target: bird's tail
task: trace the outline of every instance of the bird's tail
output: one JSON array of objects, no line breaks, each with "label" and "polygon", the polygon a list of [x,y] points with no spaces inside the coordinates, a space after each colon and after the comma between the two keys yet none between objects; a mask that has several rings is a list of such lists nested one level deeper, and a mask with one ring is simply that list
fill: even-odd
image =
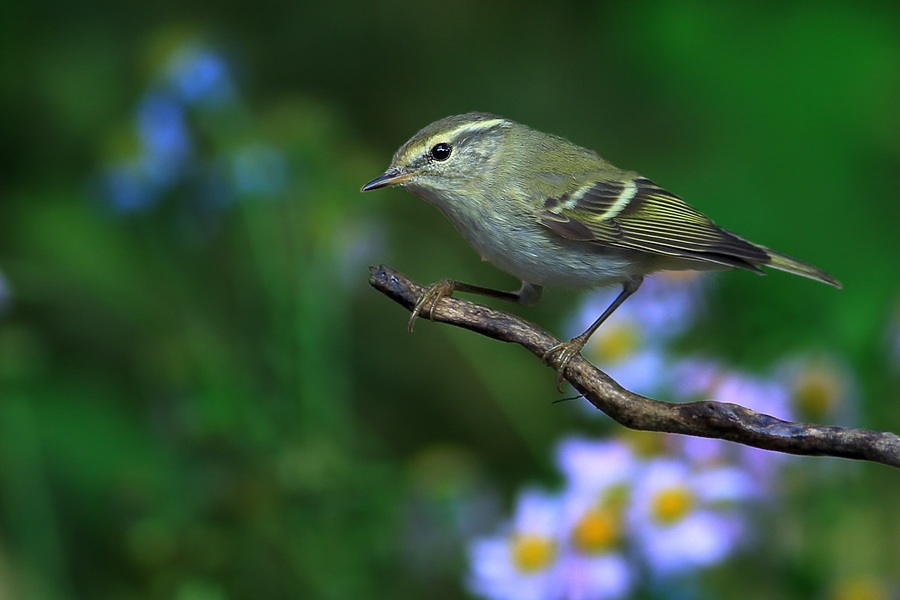
[{"label": "bird's tail", "polygon": [[768,249],[763,247],[769,258],[769,262],[767,266],[794,274],[806,277],[835,287],[839,289],[842,287],[841,283],[825,272],[813,266],[787,256]]}]

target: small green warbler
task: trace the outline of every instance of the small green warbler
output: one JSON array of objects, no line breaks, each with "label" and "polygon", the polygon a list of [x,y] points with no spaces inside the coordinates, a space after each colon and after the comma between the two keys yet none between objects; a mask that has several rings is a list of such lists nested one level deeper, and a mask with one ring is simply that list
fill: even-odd
[{"label": "small green warbler", "polygon": [[440,119],[419,131],[397,151],[387,172],[361,187],[363,192],[398,185],[438,207],[482,258],[523,281],[518,291],[506,292],[446,279],[429,286],[418,298],[407,326],[411,332],[416,319],[426,308],[429,316],[439,300],[459,290],[531,305],[539,301],[544,286],[588,287],[621,284],[622,292],[588,329],[568,342],[556,345],[543,355],[545,362],[558,355],[557,385],[561,384],[566,367],[597,329],[640,286],[645,275],[660,270],[704,270],[736,267],[759,272],[764,265],[841,287],[838,281],[819,269],[746,240],[723,229],[675,195],[635,172],[618,169],[597,154],[557,136],[541,133],[519,123],[487,113],[470,113]]}]

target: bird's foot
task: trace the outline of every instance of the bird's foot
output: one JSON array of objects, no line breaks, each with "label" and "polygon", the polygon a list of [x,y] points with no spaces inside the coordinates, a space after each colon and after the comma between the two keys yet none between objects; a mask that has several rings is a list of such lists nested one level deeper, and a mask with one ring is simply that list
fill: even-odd
[{"label": "bird's foot", "polygon": [[545,352],[542,358],[545,363],[550,364],[555,354],[558,358],[556,384],[557,390],[561,392],[561,387],[564,380],[565,371],[572,359],[581,352],[584,347],[587,340],[579,336],[567,342],[563,342],[555,345]]},{"label": "bird's foot", "polygon": [[[451,296],[455,288],[455,282],[450,279],[443,279],[429,286],[421,293],[414,306],[408,322],[408,331],[413,332],[415,320],[421,315],[432,320],[435,307],[442,298]],[[427,304],[427,314],[423,312]]]}]

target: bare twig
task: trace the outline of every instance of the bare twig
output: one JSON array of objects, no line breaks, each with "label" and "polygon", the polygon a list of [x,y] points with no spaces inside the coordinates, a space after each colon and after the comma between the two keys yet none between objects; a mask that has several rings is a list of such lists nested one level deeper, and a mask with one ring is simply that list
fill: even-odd
[{"label": "bare twig", "polygon": [[[597,408],[624,426],[638,430],[674,433],[727,440],[759,448],[801,455],[825,455],[871,461],[900,468],[900,436],[887,432],[850,428],[824,426],[786,421],[733,404],[713,401],[704,401],[676,404],[654,400],[628,391],[580,356],[575,356],[566,370],[565,378]],[[498,340],[521,345],[540,358],[559,341],[544,330],[514,315],[457,298],[445,298],[438,303],[431,318],[436,321],[464,328]],[[408,309],[412,308],[423,288],[400,273],[387,266],[371,267],[370,285]],[[548,366],[554,369],[558,366],[554,358]]]}]

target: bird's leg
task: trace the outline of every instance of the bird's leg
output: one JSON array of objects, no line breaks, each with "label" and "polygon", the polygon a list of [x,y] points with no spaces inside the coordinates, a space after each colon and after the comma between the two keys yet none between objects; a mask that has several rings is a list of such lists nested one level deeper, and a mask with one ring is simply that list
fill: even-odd
[{"label": "bird's leg", "polygon": [[559,355],[559,365],[557,369],[557,389],[560,390],[564,377],[565,370],[572,358],[581,352],[588,340],[594,333],[626,299],[637,291],[643,281],[643,277],[637,276],[626,280],[623,284],[623,289],[596,321],[584,332],[568,341],[552,346],[543,356],[544,363],[549,361],[555,353]]},{"label": "bird's leg", "polygon": [[[531,305],[538,302],[542,294],[543,287],[524,282],[519,290],[514,292],[496,290],[449,279],[443,279],[427,287],[418,298],[413,308],[408,324],[408,330],[412,332],[417,318],[421,315],[431,318],[435,307],[442,298],[451,296],[456,291],[468,292],[501,299],[524,305]],[[427,305],[427,314],[424,312]]]}]

